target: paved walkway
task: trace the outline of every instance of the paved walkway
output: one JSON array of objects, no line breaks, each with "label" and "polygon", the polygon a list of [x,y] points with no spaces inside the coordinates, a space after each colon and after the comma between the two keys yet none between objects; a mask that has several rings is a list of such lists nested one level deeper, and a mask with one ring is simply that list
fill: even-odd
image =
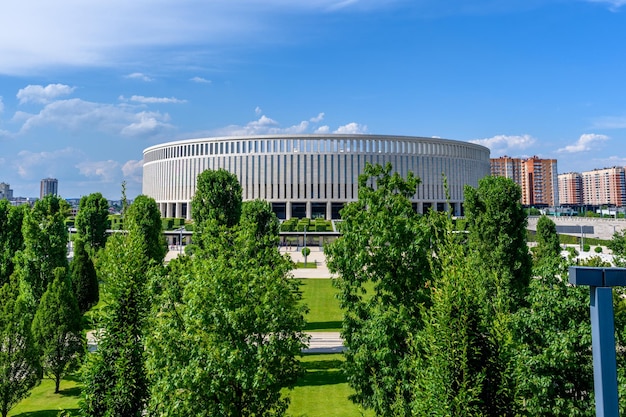
[{"label": "paved walkway", "polygon": [[[297,268],[292,271],[294,278],[332,278],[333,276],[329,271],[326,265],[326,259],[322,249],[318,247],[310,247],[311,252],[307,257],[307,263],[314,263],[318,266],[315,268]],[[280,250],[281,253],[290,255],[294,263],[299,262],[304,262],[304,257],[301,252],[302,247],[281,247]]]},{"label": "paved walkway", "polygon": [[[339,332],[309,332],[310,339],[308,348],[302,350],[303,353],[338,353],[344,351],[343,341],[340,336]],[[91,353],[97,350],[97,336],[95,331],[89,331],[87,334],[87,341],[88,349]]]}]

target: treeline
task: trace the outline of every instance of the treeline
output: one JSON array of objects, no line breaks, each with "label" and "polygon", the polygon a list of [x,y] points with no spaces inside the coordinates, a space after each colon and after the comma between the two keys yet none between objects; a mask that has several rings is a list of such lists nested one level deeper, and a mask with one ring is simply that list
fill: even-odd
[{"label": "treeline", "polygon": [[[64,201],[49,195],[31,209],[0,204],[0,404],[3,416],[45,376],[56,380],[56,391],[63,376],[78,369],[83,383],[82,416],[260,416],[285,415],[289,399],[281,390],[294,386],[303,370],[297,358],[307,341],[301,293],[290,275],[293,264],[277,250],[279,223],[267,201],[242,202],[241,188],[235,176],[223,170],[200,173],[193,202],[195,252],[163,264],[166,249],[158,207],[152,199],[141,195],[123,210],[124,232],[106,237],[106,201],[97,193],[81,199],[72,264],[67,263]],[[359,199],[342,210],[342,236],[325,248],[330,270],[339,274],[335,282],[344,314],[342,335],[347,348],[344,371],[355,393],[351,400],[382,416],[593,416],[594,408],[588,290],[567,285],[567,259],[562,259],[554,222],[545,217],[537,225],[537,247],[529,253],[526,240],[526,216],[520,204],[520,188],[506,178],[486,177],[477,188],[465,188],[466,227],[460,232],[447,213],[415,214],[410,201],[420,181],[410,173],[406,179],[392,172],[391,166],[367,165],[359,181]],[[625,347],[626,317],[622,298],[616,297],[616,343]],[[626,238],[618,233],[610,245],[623,266]],[[86,354],[85,325],[90,325],[97,342],[97,351]],[[624,387],[625,348],[617,349],[621,391]],[[100,300],[101,307],[86,320],[83,315]]]},{"label": "treeline", "polygon": [[[345,371],[354,390],[353,401],[384,416],[595,416],[588,289],[568,285],[567,267],[572,260],[563,259],[555,225],[548,217],[541,218],[537,227],[537,247],[529,253],[526,238],[526,215],[520,204],[521,190],[513,181],[500,177],[485,177],[477,188],[465,187],[466,233],[456,231],[449,214],[432,212],[425,217],[414,213],[409,199],[416,191],[419,180],[411,175],[406,179],[392,173],[390,164],[385,167],[368,165],[359,180],[359,201],[348,205],[342,213],[342,237],[326,247],[329,268],[340,276],[336,281],[344,314],[342,333],[347,347]],[[623,300],[616,296],[617,344],[623,346],[626,332]],[[624,391],[625,350],[619,347],[620,391]],[[615,237],[612,249],[623,260],[624,235]],[[598,259],[591,261],[598,266],[608,266]],[[373,293],[366,294],[366,288],[373,288]]]},{"label": "treeline", "polygon": [[[201,173],[193,205],[196,230],[194,238],[198,246],[193,256],[183,256],[164,266],[166,248],[160,215],[154,199],[139,195],[130,205],[123,204],[123,233],[106,236],[108,210],[100,193],[81,198],[72,264],[67,263],[68,232],[63,222],[70,208],[55,195],[39,200],[32,209],[12,206],[0,201],[0,239],[2,243],[0,286],[0,407],[3,417],[45,376],[56,380],[56,393],[62,378],[78,369],[82,384],[81,414],[85,416],[192,416],[283,415],[289,403],[280,390],[294,386],[303,369],[297,357],[308,341],[304,331],[306,307],[302,305],[298,281],[291,279],[292,262],[278,252],[279,222],[267,201],[242,202],[241,188],[235,176],[223,170]],[[98,350],[86,354],[85,325],[89,326]],[[101,294],[101,307],[86,318],[82,315],[97,303]]]}]

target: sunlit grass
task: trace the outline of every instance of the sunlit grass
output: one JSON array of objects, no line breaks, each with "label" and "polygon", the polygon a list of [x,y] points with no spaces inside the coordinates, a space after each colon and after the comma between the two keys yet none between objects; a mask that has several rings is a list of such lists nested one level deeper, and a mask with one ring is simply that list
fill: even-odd
[{"label": "sunlit grass", "polygon": [[67,411],[62,416],[79,416],[79,402],[81,395],[81,391],[79,383],[75,377],[69,377],[62,380],[60,386],[60,393],[54,394],[54,381],[47,379],[42,380],[41,384],[36,387],[31,391],[30,396],[25,399],[11,410],[8,415],[16,417],[57,417],[61,411]]}]

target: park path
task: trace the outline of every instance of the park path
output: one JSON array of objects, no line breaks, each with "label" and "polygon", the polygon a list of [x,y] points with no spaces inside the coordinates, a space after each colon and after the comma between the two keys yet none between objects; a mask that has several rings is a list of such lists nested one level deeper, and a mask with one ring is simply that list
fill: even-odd
[{"label": "park path", "polygon": [[[303,348],[303,353],[334,353],[343,352],[344,348],[343,341],[340,336],[339,332],[311,332],[307,334],[310,336],[309,347],[304,349]],[[87,334],[88,351],[93,352],[97,350],[97,338],[96,331],[89,331]]]}]

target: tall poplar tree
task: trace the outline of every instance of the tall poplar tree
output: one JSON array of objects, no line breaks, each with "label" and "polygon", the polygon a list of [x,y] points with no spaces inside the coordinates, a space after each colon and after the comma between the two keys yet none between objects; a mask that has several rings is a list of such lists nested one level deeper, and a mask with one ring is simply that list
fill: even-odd
[{"label": "tall poplar tree", "polygon": [[67,203],[59,197],[52,195],[48,195],[37,201],[32,209],[26,212],[22,228],[24,239],[24,249],[18,256],[16,269],[19,269],[19,276],[29,289],[36,304],[54,278],[54,269],[58,267],[68,268],[67,253],[68,232],[64,222],[68,208]]},{"label": "tall poplar tree", "polygon": [[53,379],[55,383],[55,393],[59,392],[60,382],[63,377],[77,368],[85,350],[85,341],[81,329],[81,317],[68,274],[64,268],[57,268],[54,272],[55,278],[42,297],[34,317],[32,325],[33,336],[41,353],[44,374]]},{"label": "tall poplar tree", "polygon": [[22,231],[22,225],[25,212],[28,210],[28,206],[21,206],[15,207],[11,206],[8,200],[2,199],[0,202],[0,285],[7,283],[15,268],[14,259],[16,252],[23,250],[24,242]]},{"label": "tall poplar tree", "polygon": [[429,294],[425,284],[432,278],[429,264],[430,252],[430,232],[424,218],[416,214],[409,199],[415,194],[419,180],[410,173],[406,179],[393,172],[390,163],[385,166],[366,164],[363,174],[359,176],[358,201],[347,205],[342,211],[342,236],[325,248],[329,269],[339,276],[334,282],[339,290],[340,305],[344,311],[342,336],[347,349],[345,367],[349,384],[356,391],[351,400],[382,415],[411,415],[411,404],[414,394],[414,388],[411,383],[415,376],[412,360],[411,340],[422,327],[422,310],[429,302]]},{"label": "tall poplar tree", "polygon": [[144,335],[146,315],[149,303],[146,292],[146,282],[152,274],[158,274],[162,267],[164,252],[161,235],[161,223],[156,204],[153,199],[141,195],[127,209],[124,222],[127,233],[110,236],[100,259],[98,272],[103,283],[108,303],[104,309],[103,328],[98,340],[98,350],[89,356],[84,369],[83,412],[89,417],[110,416],[141,416],[144,412],[148,394],[148,385],[144,362]]},{"label": "tall poplar tree", "polygon": [[483,402],[489,407],[483,411],[485,416],[515,416],[515,384],[514,377],[516,345],[512,325],[512,314],[526,305],[532,271],[532,262],[526,239],[526,215],[521,205],[521,188],[510,179],[490,176],[480,180],[477,188],[465,186],[465,211],[469,229],[468,242],[468,249],[471,253],[467,260],[482,278],[487,295],[485,303],[491,307],[487,325],[492,345],[492,353],[485,369],[485,382],[482,387]]},{"label": "tall poplar tree", "polygon": [[73,289],[80,313],[83,314],[99,302],[99,283],[95,267],[85,248],[85,244],[82,237],[78,236],[74,241],[74,256],[71,262],[70,267],[71,277]]},{"label": "tall poplar tree", "polygon": [[32,314],[28,304],[20,295],[17,281],[13,279],[0,287],[0,413],[2,417],[6,417],[11,408],[28,395],[31,389],[39,383],[41,371],[38,352],[35,346],[31,331]]},{"label": "tall poplar tree", "polygon": [[106,242],[107,236],[106,232],[108,225],[109,206],[107,200],[103,197],[101,193],[94,193],[82,197],[79,204],[79,209],[76,217],[75,224],[78,234],[82,237],[84,242],[88,244],[90,248],[96,251],[104,247]]}]

